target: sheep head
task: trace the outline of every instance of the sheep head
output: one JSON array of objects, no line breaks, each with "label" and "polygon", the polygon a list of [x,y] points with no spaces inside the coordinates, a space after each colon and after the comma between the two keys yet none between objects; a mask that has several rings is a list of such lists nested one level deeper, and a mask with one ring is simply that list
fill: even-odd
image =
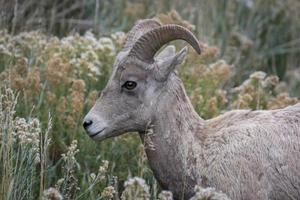
[{"label": "sheep head", "polygon": [[175,46],[167,46],[159,55],[155,56],[158,50],[164,45],[173,40],[181,39],[186,41],[200,54],[200,46],[195,36],[187,29],[178,25],[161,25],[158,21],[151,19],[139,21],[128,34],[123,50],[117,56],[113,68],[112,74],[107,84],[96,103],[85,117],[83,125],[86,131],[90,137],[96,140],[100,140],[129,132],[137,131],[142,132],[146,130],[148,124],[157,113],[156,108],[160,100],[160,95],[164,94],[172,83],[170,83],[173,79],[169,77],[178,76],[174,72],[176,66],[182,63],[187,53],[187,47],[185,47],[175,54]]}]

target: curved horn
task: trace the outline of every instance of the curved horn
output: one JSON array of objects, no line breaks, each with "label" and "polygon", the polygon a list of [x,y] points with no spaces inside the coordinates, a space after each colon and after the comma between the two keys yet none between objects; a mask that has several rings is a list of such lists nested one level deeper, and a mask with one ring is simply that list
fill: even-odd
[{"label": "curved horn", "polygon": [[160,27],[161,25],[158,20],[152,19],[147,19],[143,20],[139,20],[130,31],[127,36],[123,49],[123,51],[127,51],[127,50],[131,49],[135,42],[144,34],[152,29]]},{"label": "curved horn", "polygon": [[196,37],[187,29],[183,27],[178,25],[173,24],[171,25],[166,25],[158,27],[147,32],[139,38],[133,46],[130,52],[129,51],[129,56],[137,57],[137,58],[141,60],[149,63],[153,63],[154,59],[153,58],[155,54],[162,46],[171,41],[179,39],[185,40],[187,42],[193,47],[198,54],[200,54],[201,50],[200,45]]}]

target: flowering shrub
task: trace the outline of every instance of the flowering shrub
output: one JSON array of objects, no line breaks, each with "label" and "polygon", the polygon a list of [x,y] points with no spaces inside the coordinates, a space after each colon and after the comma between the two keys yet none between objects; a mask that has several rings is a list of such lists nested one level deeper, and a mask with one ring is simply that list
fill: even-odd
[{"label": "flowering shrub", "polygon": [[44,188],[45,166],[47,166],[47,153],[50,140],[48,134],[51,128],[51,120],[49,118],[48,129],[42,132],[40,121],[34,117],[27,120],[23,118],[19,118],[15,116],[15,107],[17,103],[17,95],[10,89],[0,88],[0,89],[0,166],[1,181],[0,182],[0,199],[36,199],[39,188],[42,192]]},{"label": "flowering shrub", "polygon": [[249,79],[245,80],[241,85],[233,89],[233,93],[237,95],[236,100],[232,102],[231,107],[239,109],[241,108],[246,109],[273,109],[287,107],[285,106],[296,104],[299,99],[291,97],[285,92],[281,92],[279,89],[280,85],[279,78],[273,75],[267,76],[265,72],[257,71],[250,75]]},{"label": "flowering shrub", "polygon": [[[0,84],[10,87],[15,91],[20,92],[17,108],[18,113],[25,116],[31,113],[38,117],[43,121],[48,117],[48,111],[52,114],[54,123],[53,132],[53,149],[55,146],[55,160],[59,157],[62,151],[66,149],[65,142],[78,138],[76,135],[82,132],[81,124],[83,113],[93,105],[97,97],[99,90],[103,87],[106,80],[116,53],[122,44],[124,39],[125,33],[116,33],[109,37],[104,37],[97,39],[92,33],[88,32],[82,37],[77,34],[60,39],[53,37],[48,37],[38,32],[21,33],[20,35],[14,36],[8,35],[6,31],[0,31],[0,61],[1,65],[0,70]],[[60,140],[65,137],[64,141]]]}]

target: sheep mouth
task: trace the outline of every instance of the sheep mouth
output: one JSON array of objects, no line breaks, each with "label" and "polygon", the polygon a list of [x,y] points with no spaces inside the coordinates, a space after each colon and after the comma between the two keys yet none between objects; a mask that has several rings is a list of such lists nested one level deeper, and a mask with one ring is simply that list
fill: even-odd
[{"label": "sheep mouth", "polygon": [[92,138],[93,138],[98,135],[106,129],[107,128],[103,128],[103,129],[91,135],[88,135]]}]

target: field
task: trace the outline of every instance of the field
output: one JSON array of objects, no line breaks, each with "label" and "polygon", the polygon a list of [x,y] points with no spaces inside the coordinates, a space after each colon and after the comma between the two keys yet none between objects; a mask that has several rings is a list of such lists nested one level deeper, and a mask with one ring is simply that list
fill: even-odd
[{"label": "field", "polygon": [[[80,1],[48,2],[44,6],[32,0],[12,4],[0,1],[4,13],[10,13],[1,19],[0,28],[0,199],[123,199],[171,199],[170,192],[161,190],[148,165],[143,146],[137,133],[131,133],[99,143],[92,141],[85,133],[82,127],[82,119],[96,100],[100,91],[104,88],[112,69],[112,65],[117,54],[121,49],[128,31],[136,20],[156,16],[163,23],[175,23],[186,27],[195,33],[205,48],[200,57],[190,48],[188,56],[179,72],[191,101],[199,115],[207,120],[231,109],[276,109],[299,102],[300,92],[300,28],[299,15],[300,3],[296,0],[289,0],[284,3],[280,0],[234,1],[209,1],[177,1],[174,5],[169,1],[121,1],[113,0],[114,6],[109,6],[109,1],[88,1],[83,5]],[[198,188],[197,199],[206,199]],[[177,49],[183,47],[183,43],[175,42]]]}]

